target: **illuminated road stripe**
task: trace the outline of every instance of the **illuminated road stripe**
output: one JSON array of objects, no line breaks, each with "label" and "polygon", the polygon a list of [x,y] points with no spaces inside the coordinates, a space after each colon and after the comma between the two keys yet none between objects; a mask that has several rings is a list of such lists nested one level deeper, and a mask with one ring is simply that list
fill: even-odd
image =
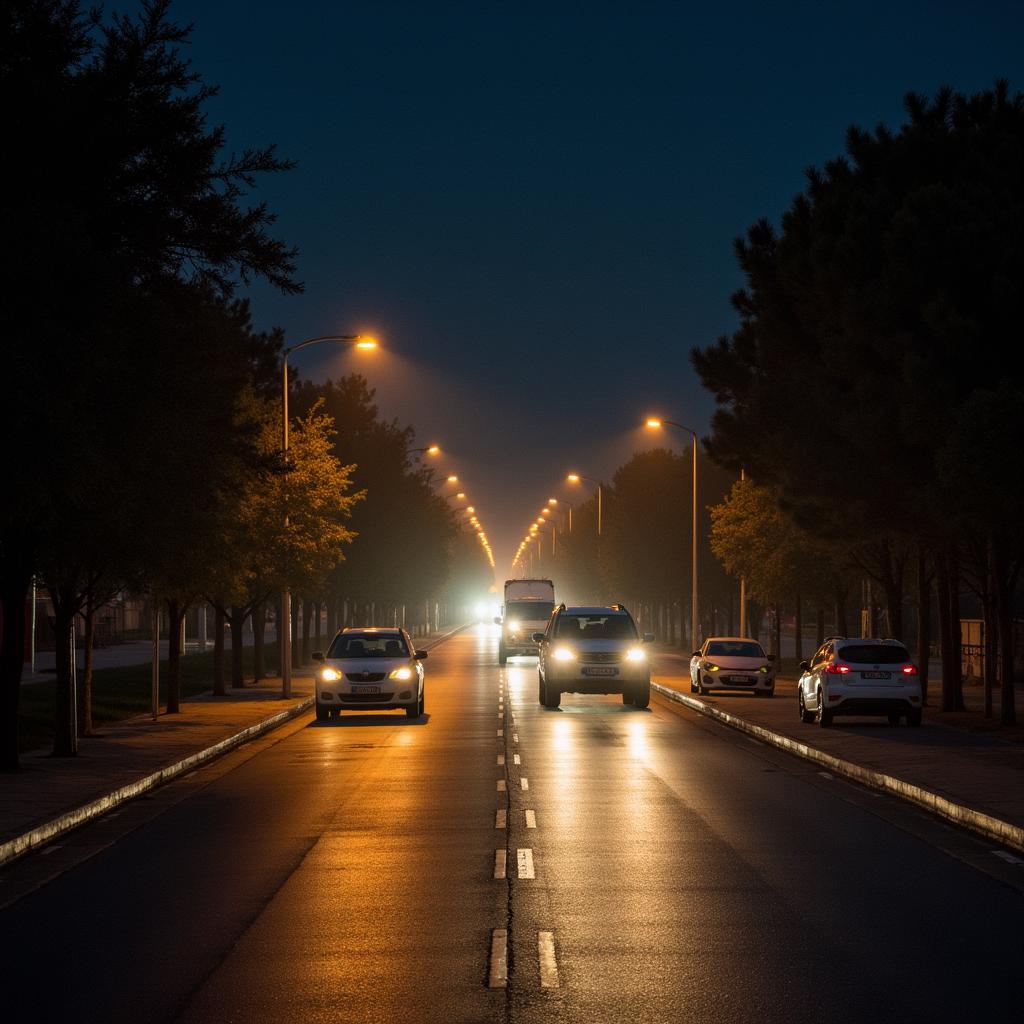
[{"label": "illuminated road stripe", "polygon": [[46,847],[40,851],[40,855],[44,855],[43,856],[51,854],[63,848],[63,844],[53,844]]},{"label": "illuminated road stripe", "polygon": [[519,743],[519,738],[517,733],[513,733],[513,742],[517,744]]},{"label": "illuminated road stripe", "polygon": [[833,779],[833,777],[830,773],[823,771],[819,771],[817,774],[822,777],[829,780]]},{"label": "illuminated road stripe", "polygon": [[521,879],[531,879],[535,878],[534,869],[533,856],[531,848],[519,848],[517,851],[517,865],[518,877]]},{"label": "illuminated road stripe", "polygon": [[506,792],[506,780],[500,779],[496,781],[497,792]]},{"label": "illuminated road stripe", "polygon": [[525,810],[526,828],[535,828],[537,827],[535,810]]},{"label": "illuminated road stripe", "polygon": [[1011,864],[1018,865],[1016,866],[1024,865],[1024,861],[1017,857],[1005,851],[999,850],[991,850],[993,855]]},{"label": "illuminated road stripe", "polygon": [[499,738],[503,736],[503,729],[498,729],[497,732],[497,737],[499,737]]},{"label": "illuminated road stripe", "polygon": [[521,790],[528,790],[529,786],[528,779],[525,777],[521,777]]},{"label": "illuminated road stripe", "polygon": [[540,931],[538,935],[538,950],[540,973],[540,984],[542,988],[556,988],[560,986],[554,943],[553,933],[548,931]]},{"label": "illuminated road stripe", "polygon": [[491,939],[490,962],[488,986],[492,988],[507,987],[507,970],[508,966],[507,945],[507,929],[493,929]]},{"label": "illuminated road stripe", "polygon": [[513,755],[514,765],[521,765],[521,758],[520,754],[516,753]]},{"label": "illuminated road stripe", "polygon": [[502,808],[496,810],[495,825],[495,829],[505,829],[507,826],[506,809]]},{"label": "illuminated road stripe", "polygon": [[496,757],[496,762],[497,766],[503,766],[505,763],[505,758],[504,754],[498,754]]},{"label": "illuminated road stripe", "polygon": [[494,865],[494,879],[506,879],[506,860],[507,852],[504,848],[495,850]]}]

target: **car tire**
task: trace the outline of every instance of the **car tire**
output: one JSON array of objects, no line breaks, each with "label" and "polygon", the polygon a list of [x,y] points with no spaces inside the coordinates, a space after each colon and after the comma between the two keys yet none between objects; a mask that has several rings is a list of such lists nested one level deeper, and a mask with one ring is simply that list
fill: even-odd
[{"label": "car tire", "polygon": [[690,690],[691,694],[698,692],[698,687],[694,680],[691,674],[690,686]]},{"label": "car tire", "polygon": [[425,688],[423,688],[420,693],[420,697],[418,707],[419,713],[418,717],[422,717],[425,713]]},{"label": "car tire", "polygon": [[907,713],[907,723],[909,727],[920,727],[922,723],[922,710],[914,710]]},{"label": "car tire", "polygon": [[801,721],[806,724],[811,724],[814,720],[815,716],[813,712],[807,710],[802,690],[798,690],[798,708]]},{"label": "car tire", "polygon": [[708,694],[708,690],[704,686],[699,675],[698,678],[696,689],[697,694],[701,696],[705,696]]},{"label": "car tire", "polygon": [[545,684],[543,691],[543,698],[542,702],[545,708],[550,709],[557,709],[560,704],[560,691],[551,689],[549,685]]},{"label": "car tire", "polygon": [[414,720],[420,716],[420,702],[418,701],[414,704],[405,708],[407,717]]},{"label": "car tire", "polygon": [[817,696],[817,709],[815,715],[815,719],[818,725],[823,728],[831,726],[833,721],[833,712],[824,707],[824,694],[819,690]]},{"label": "car tire", "polygon": [[639,710],[648,708],[650,701],[650,681],[640,685],[633,693],[632,700],[633,706]]},{"label": "car tire", "polygon": [[330,709],[329,709],[318,704],[316,706],[316,719],[319,721],[324,721],[328,719],[330,714]]},{"label": "car tire", "polygon": [[507,663],[507,650],[503,642],[499,641],[498,658],[498,662],[499,666],[505,666]]},{"label": "car tire", "polygon": [[633,695],[628,692],[623,692],[621,696],[623,705],[633,705]]}]

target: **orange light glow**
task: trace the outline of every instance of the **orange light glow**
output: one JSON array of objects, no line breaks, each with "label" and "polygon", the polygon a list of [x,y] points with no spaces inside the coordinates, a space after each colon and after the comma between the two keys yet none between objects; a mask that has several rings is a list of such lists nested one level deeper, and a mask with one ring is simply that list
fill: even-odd
[{"label": "orange light glow", "polygon": [[431,444],[433,445],[428,446],[426,450],[427,454],[434,456],[438,455],[442,452],[440,446],[436,444]]},{"label": "orange light glow", "polygon": [[575,473],[571,473],[567,475],[567,480],[572,483],[578,483],[580,480],[580,476]]},{"label": "orange light glow", "polygon": [[556,498],[549,498],[548,500],[548,504],[551,505],[557,505],[558,503],[558,499]]},{"label": "orange light glow", "polygon": [[450,475],[446,478],[448,483],[457,483],[459,478],[455,475]]},{"label": "orange light glow", "polygon": [[359,336],[359,340],[355,343],[358,349],[371,350],[378,348],[378,341],[371,336]]},{"label": "orange light glow", "polygon": [[663,424],[659,418],[653,417],[649,417],[646,421],[646,426],[650,428],[661,428]]}]

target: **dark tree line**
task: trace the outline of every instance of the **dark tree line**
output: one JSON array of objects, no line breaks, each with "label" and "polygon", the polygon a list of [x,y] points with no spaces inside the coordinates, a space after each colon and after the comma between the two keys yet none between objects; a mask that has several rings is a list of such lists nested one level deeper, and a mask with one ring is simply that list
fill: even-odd
[{"label": "dark tree line", "polygon": [[991,90],[967,97],[942,88],[932,100],[911,93],[906,99],[907,121],[896,130],[849,128],[845,155],[808,172],[806,189],[791,203],[778,228],[759,220],[735,246],[747,285],[732,298],[741,324],[733,334],[691,355],[699,376],[718,402],[709,449],[722,465],[746,469],[757,482],[772,488],[784,513],[813,536],[867,552],[897,627],[903,589],[911,584],[920,609],[928,609],[934,589],[943,662],[942,707],[950,711],[962,706],[959,621],[961,591],[972,588],[982,601],[990,651],[986,684],[989,696],[999,667],[1002,721],[1013,722],[1013,600],[1022,558],[1024,482],[1018,450],[1024,425],[1024,393],[1018,337],[1024,289],[1024,100],[1001,81]]}]

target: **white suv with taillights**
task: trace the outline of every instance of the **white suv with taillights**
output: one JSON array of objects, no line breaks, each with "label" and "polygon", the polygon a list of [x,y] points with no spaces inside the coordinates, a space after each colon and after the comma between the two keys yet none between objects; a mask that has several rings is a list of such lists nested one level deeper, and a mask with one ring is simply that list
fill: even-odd
[{"label": "white suv with taillights", "polygon": [[632,617],[623,606],[618,604],[606,607],[568,607],[561,605],[553,613],[545,632],[535,632],[532,637],[538,645],[539,702],[548,708],[558,708],[562,692],[594,694],[621,694],[623,703],[642,709],[648,706],[650,699],[650,671],[646,653],[642,645],[653,640],[652,634],[639,635]]},{"label": "white suv with taillights", "polygon": [[423,661],[428,652],[416,650],[407,632],[399,628],[348,628],[337,633],[326,655],[314,652],[313,659],[321,663],[315,678],[316,718],[340,717],[342,710],[371,710],[404,709],[408,717],[417,718],[424,714],[425,705]]},{"label": "white suv with taillights", "polygon": [[891,725],[898,725],[900,717],[905,717],[909,726],[920,726],[922,718],[922,694],[918,670],[906,647],[898,641],[887,639],[860,639],[835,637],[825,641],[809,662],[801,662],[797,692],[799,713],[802,721],[828,727],[836,715],[886,715]]}]

